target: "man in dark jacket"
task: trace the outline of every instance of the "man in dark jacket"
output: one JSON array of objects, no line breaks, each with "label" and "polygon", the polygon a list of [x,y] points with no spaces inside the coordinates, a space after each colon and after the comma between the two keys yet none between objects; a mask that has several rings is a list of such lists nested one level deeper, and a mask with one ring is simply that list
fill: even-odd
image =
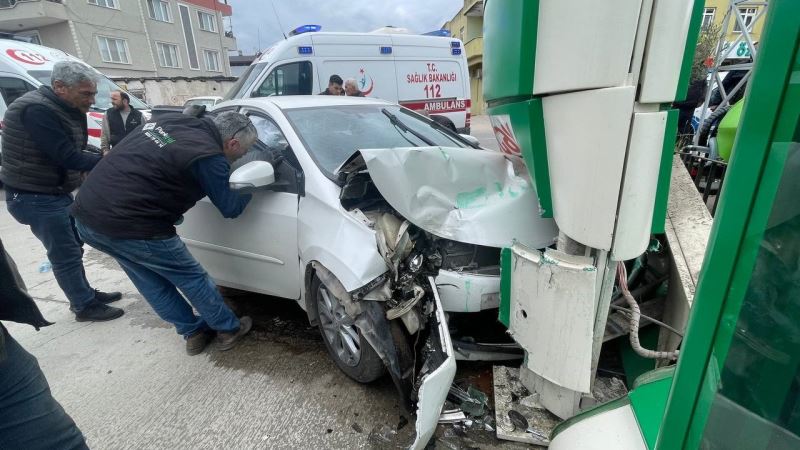
[{"label": "man in dark jacket", "polygon": [[72,192],[80,185],[81,173],[90,171],[101,159],[100,153],[87,152],[87,121],[86,114],[93,103],[96,92],[96,75],[93,69],[78,62],[64,61],[56,64],[52,72],[52,88],[45,86],[27,93],[13,102],[5,112],[2,146],[2,165],[0,177],[6,188],[7,209],[20,224],[28,225],[33,233],[44,245],[57,282],[65,294],[78,321],[103,321],[115,319],[123,315],[123,310],[106,305],[121,298],[120,292],[102,293],[90,287],[83,265],[83,249],[68,210],[73,201]]},{"label": "man in dark jacket", "polygon": [[[12,337],[4,326],[0,323],[0,449],[11,449],[48,450],[52,449],[83,450],[88,448],[81,432],[70,417],[53,397],[46,379],[35,357],[28,352]],[[32,298],[28,294],[15,265],[0,241],[0,320],[29,324],[37,329],[53,324],[45,320]]]},{"label": "man in dark jacket", "polygon": [[329,83],[328,87],[324,91],[319,94],[321,95],[334,95],[338,96],[343,95],[343,79],[338,75],[334,74],[329,77]]},{"label": "man in dark jacket", "polygon": [[[247,116],[234,112],[223,112],[212,119],[169,112],[135,130],[97,165],[84,183],[77,196],[73,210],[81,237],[94,247],[114,257],[126,272],[137,288],[161,318],[173,324],[186,341],[186,352],[191,355],[201,353],[216,332],[219,350],[228,350],[251,329],[252,321],[248,316],[238,319],[225,303],[208,274],[189,252],[176,233],[175,225],[196,202],[207,195],[224,217],[234,218],[241,214],[251,197],[230,190],[229,181],[230,162],[240,158],[257,139],[257,131]],[[192,305],[199,312],[200,318],[193,313]]]},{"label": "man in dark jacket", "polygon": [[104,154],[108,152],[112,147],[116,145],[132,130],[144,122],[142,113],[131,106],[130,105],[130,98],[128,94],[119,90],[111,92],[110,96],[112,107],[106,110],[103,121],[101,132],[101,149]]}]

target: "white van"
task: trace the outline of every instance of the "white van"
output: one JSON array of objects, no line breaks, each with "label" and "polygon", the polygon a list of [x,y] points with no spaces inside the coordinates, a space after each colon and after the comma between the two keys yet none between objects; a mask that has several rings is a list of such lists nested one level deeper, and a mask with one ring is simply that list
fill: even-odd
[{"label": "white van", "polygon": [[[70,60],[84,62],[60,50],[20,41],[0,38],[0,122],[9,104],[14,100],[29,91],[37,89],[43,84],[50,85],[53,66],[58,62],[64,60]],[[110,94],[113,90],[121,90],[114,82],[98,71],[97,93],[95,103],[88,114],[88,124],[89,144],[99,147],[102,120],[105,110],[111,107]],[[147,111],[149,107],[134,96],[130,95],[131,106],[137,109]]]},{"label": "white van", "polygon": [[455,38],[405,34],[319,32],[303,32],[312,27],[299,27],[295,35],[277,43],[263,52],[240,77],[227,94],[224,100],[281,95],[297,95],[318,94],[327,88],[329,77],[335,74],[343,79],[354,78],[365,96],[396,102],[410,109],[426,113],[433,119],[461,133],[469,134],[470,124],[470,88],[467,62],[461,41]]}]

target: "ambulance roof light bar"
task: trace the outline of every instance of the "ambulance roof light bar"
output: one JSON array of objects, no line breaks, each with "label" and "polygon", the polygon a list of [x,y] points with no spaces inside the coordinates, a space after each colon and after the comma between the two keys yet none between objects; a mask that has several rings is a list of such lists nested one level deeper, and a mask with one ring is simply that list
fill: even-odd
[{"label": "ambulance roof light bar", "polygon": [[289,32],[289,36],[293,36],[305,33],[313,32],[317,32],[321,30],[321,25],[314,25],[308,24],[310,25],[302,25]]}]

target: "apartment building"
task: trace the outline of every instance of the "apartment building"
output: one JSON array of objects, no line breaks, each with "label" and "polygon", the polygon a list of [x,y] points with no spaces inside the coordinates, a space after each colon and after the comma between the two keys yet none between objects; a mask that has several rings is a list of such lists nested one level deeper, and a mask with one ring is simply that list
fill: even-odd
[{"label": "apartment building", "polygon": [[483,72],[482,64],[483,52],[483,14],[484,0],[465,0],[462,9],[451,19],[440,28],[449,30],[451,35],[461,40],[464,44],[469,69],[472,104],[471,111],[473,115],[484,114],[484,108],[482,78]]},{"label": "apartment building", "polygon": [[231,77],[228,52],[236,49],[236,41],[227,24],[233,10],[226,0],[0,0],[0,31],[30,37],[33,42],[63,50],[80,58],[110,77],[130,79],[134,78],[179,77]]}]

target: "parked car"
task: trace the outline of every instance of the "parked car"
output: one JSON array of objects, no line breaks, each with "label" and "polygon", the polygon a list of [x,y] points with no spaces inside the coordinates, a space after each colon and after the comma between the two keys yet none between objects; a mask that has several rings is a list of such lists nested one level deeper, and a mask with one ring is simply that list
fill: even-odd
[{"label": "parked car", "polygon": [[237,220],[224,219],[206,197],[188,211],[178,233],[194,255],[220,285],[296,300],[320,330],[329,354],[344,373],[358,382],[371,382],[388,371],[411,412],[416,406],[418,439],[427,439],[433,431],[455,372],[454,353],[447,326],[446,312],[476,312],[498,308],[500,287],[499,250],[516,240],[536,249],[552,245],[557,233],[553,220],[538,217],[537,198],[521,159],[477,147],[473,139],[465,138],[428,119],[394,103],[372,99],[325,96],[289,96],[223,102],[211,113],[232,110],[248,114],[258,130],[259,140],[232,168],[231,187],[252,191],[254,200]]},{"label": "parked car", "polygon": [[208,108],[212,107],[223,100],[222,96],[199,96],[188,99],[183,106],[184,108],[193,105],[203,105]]}]

